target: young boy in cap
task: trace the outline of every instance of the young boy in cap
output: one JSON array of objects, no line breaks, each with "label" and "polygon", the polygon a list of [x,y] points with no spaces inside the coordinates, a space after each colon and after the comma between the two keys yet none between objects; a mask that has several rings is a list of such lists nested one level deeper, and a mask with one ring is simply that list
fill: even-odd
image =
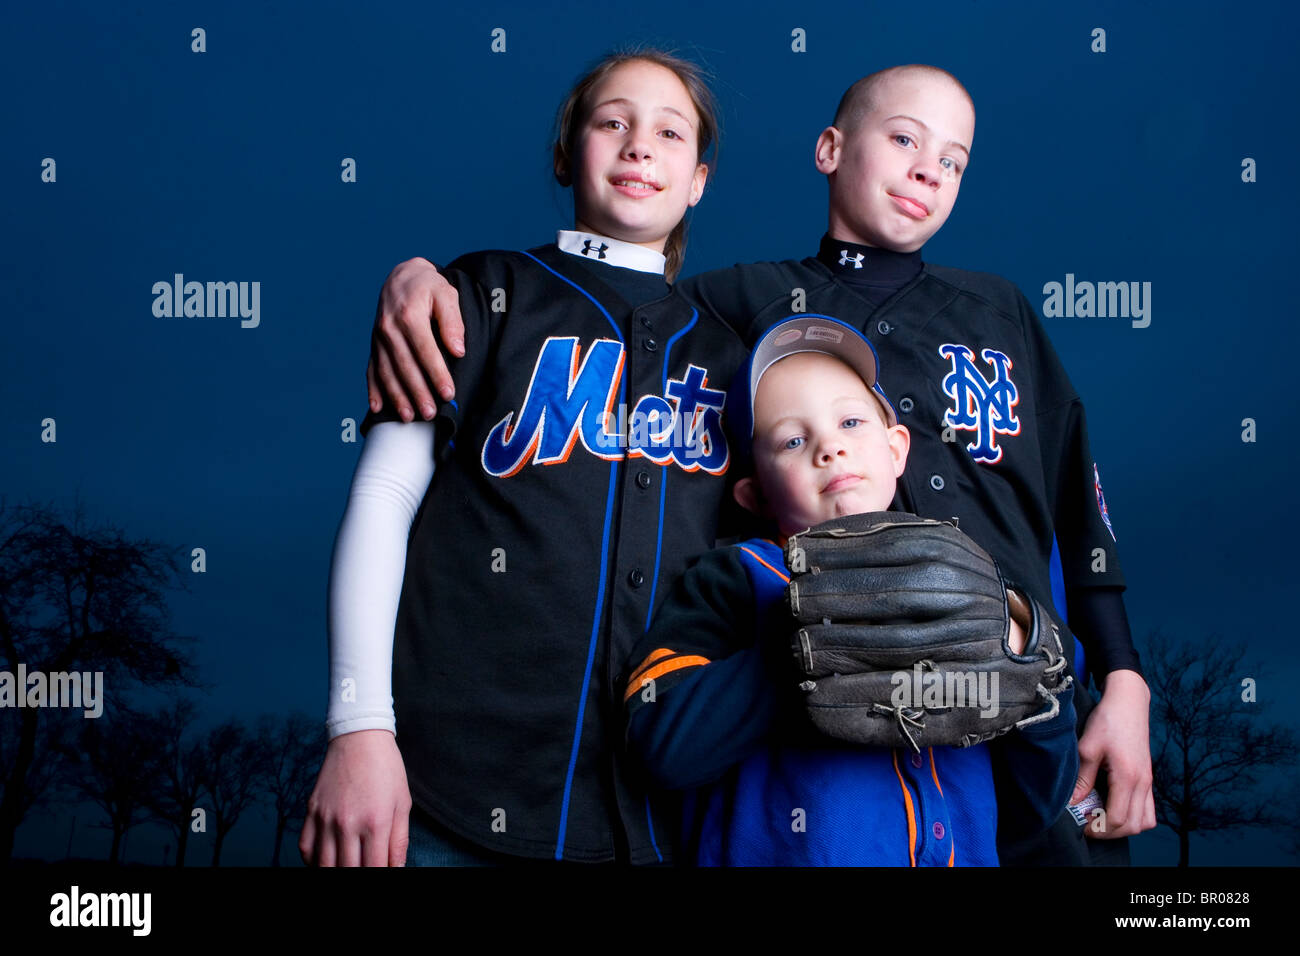
[{"label": "young boy in cap", "polygon": [[[854,327],[822,315],[799,315],[779,323],[763,336],[727,399],[737,502],[770,523],[771,536],[708,552],[688,568],[635,649],[625,692],[630,743],[657,784],[671,789],[702,788],[687,796],[684,842],[701,865],[997,865],[997,816],[991,752],[997,746],[1043,829],[1065,806],[1078,771],[1072,686],[1061,691],[1057,715],[978,746],[928,747],[919,752],[847,745],[815,733],[792,698],[791,618],[783,600],[787,577],[782,549],[787,536],[839,516],[887,510],[906,462],[910,439],[878,383],[875,349]],[[1007,639],[1014,653],[1034,653],[1014,619]]]}]

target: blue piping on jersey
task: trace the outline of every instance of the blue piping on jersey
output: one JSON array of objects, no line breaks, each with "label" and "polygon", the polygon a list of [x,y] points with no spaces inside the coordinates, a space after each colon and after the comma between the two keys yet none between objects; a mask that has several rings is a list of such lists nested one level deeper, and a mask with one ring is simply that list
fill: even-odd
[{"label": "blue piping on jersey", "polygon": [[[645,631],[649,630],[655,606],[655,598],[661,561],[662,547],[662,535],[665,509],[668,466],[661,466],[661,485],[654,569],[645,625]],[[667,341],[664,353],[661,388],[663,394],[667,394],[667,384],[669,363],[672,349],[677,340],[690,331],[698,322],[698,310],[693,309],[690,321]],[[654,828],[650,798],[648,794],[645,799],[646,818],[650,839],[658,861],[663,863],[663,857],[658,847]]]},{"label": "blue piping on jersey", "polygon": [[658,862],[664,862],[661,854],[657,845],[651,811],[650,799],[648,793],[645,800],[647,826],[648,826],[651,843],[656,855]]},{"label": "blue piping on jersey", "polygon": [[600,312],[606,317],[613,329],[620,343],[625,344],[622,336],[621,331],[608,312],[591,294],[571,280],[557,272],[526,251],[521,253],[531,259],[547,271],[579,292],[595,305]]},{"label": "blue piping on jersey", "polygon": [[[1062,563],[1057,538],[1053,534],[1050,562],[1050,571],[1052,598],[1061,619],[1068,628],[1067,603]],[[1075,634],[1074,668],[1080,682],[1085,681],[1085,654],[1080,636]]]},{"label": "blue piping on jersey", "polygon": [[[589,689],[601,619],[608,574],[608,553],[613,505],[617,484],[618,460],[611,463],[602,540],[600,574],[596,603],[571,752],[565,780],[555,854],[555,860],[562,860],[567,824],[567,819],[577,755],[579,750],[585,714],[585,706]],[[529,253],[521,252],[544,269],[582,294],[597,308],[610,324],[619,342],[625,346],[621,331],[608,312],[591,294]],[[621,403],[626,404],[626,380],[620,376],[619,397]]]},{"label": "blue piping on jersey", "polygon": [[[661,468],[661,490],[659,506],[658,527],[652,585],[644,630],[649,630],[655,604],[662,546],[663,523],[665,508],[668,466],[664,464]],[[667,395],[668,372],[671,350],[676,341],[691,330],[698,321],[698,310],[693,309],[691,319],[688,324],[671,337],[666,344],[662,372],[662,394]]]},{"label": "blue piping on jersey", "polygon": [[594,616],[583,680],[573,741],[565,781],[559,828],[555,853],[555,860],[563,860],[563,850],[571,790],[584,721],[585,707],[595,655],[596,644],[601,621],[607,580],[608,552],[612,513],[618,466],[617,461],[610,464],[610,476],[601,551],[601,572]]}]

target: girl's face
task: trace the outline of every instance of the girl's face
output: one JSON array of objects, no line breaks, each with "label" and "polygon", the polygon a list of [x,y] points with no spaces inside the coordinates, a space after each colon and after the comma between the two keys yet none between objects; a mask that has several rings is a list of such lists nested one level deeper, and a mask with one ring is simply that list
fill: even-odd
[{"label": "girl's face", "polygon": [[698,162],[698,116],[687,89],[671,70],[639,59],[616,67],[588,93],[586,122],[580,127],[572,171],[577,229],[647,246],[661,253],[671,231],[702,195],[708,167]]}]

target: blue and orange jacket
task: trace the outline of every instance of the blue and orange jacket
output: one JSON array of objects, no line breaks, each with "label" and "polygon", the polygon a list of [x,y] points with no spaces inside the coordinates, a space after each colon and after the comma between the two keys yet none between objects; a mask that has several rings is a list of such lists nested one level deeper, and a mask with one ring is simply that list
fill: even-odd
[{"label": "blue and orange jacket", "polygon": [[625,688],[629,743],[656,784],[685,791],[684,834],[687,853],[702,865],[997,865],[997,824],[994,767],[1007,767],[1036,818],[1031,825],[1045,829],[1063,809],[1078,770],[1072,692],[1063,693],[1058,717],[972,748],[930,747],[915,755],[908,750],[856,747],[820,736],[805,719],[798,702],[790,638],[795,626],[782,599],[788,579],[780,547],[772,541],[757,539],[702,555],[681,578],[634,653]]}]

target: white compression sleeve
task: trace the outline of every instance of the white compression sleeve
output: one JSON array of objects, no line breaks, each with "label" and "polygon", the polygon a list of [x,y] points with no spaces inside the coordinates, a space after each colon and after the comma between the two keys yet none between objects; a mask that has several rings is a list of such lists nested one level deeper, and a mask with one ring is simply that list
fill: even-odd
[{"label": "white compression sleeve", "polygon": [[410,527],[434,473],[434,425],[419,419],[410,423],[386,422],[374,425],[367,434],[354,475],[345,512],[337,535],[330,572],[328,610],[330,688],[326,722],[328,739],[358,730],[383,729],[396,733],[392,696],[392,659],[395,624],[404,574]]}]

